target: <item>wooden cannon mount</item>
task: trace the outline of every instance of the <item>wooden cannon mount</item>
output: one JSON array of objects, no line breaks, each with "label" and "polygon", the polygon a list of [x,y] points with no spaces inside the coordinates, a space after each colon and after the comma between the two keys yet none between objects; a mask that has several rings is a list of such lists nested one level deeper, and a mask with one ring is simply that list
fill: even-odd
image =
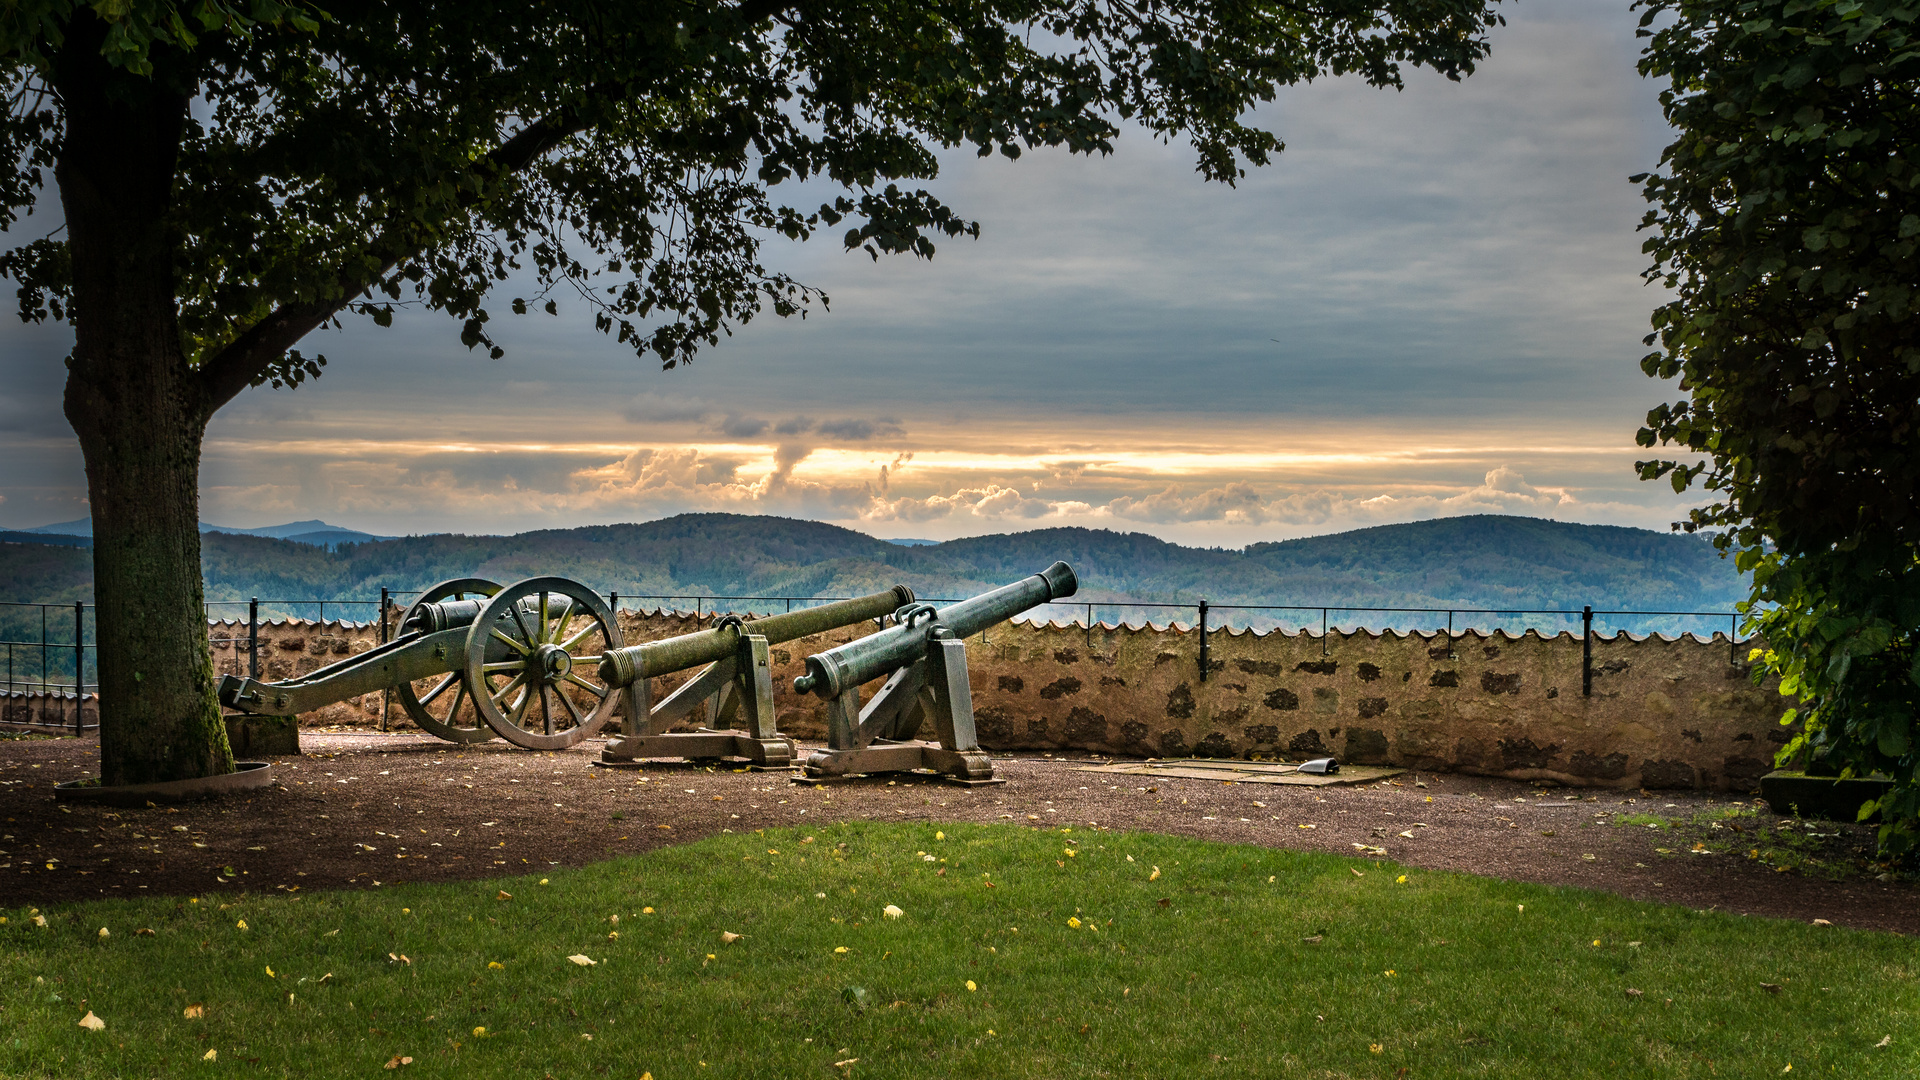
[{"label": "wooden cannon mount", "polygon": [[[804,764],[807,778],[928,770],[961,784],[997,783],[991,761],[977,742],[963,639],[1041,604],[1073,595],[1078,580],[1068,563],[1057,562],[1040,574],[940,609],[919,603],[899,611],[897,625],[807,659],[807,672],[793,683],[796,693],[814,692],[829,702],[828,749],[810,754]],[[859,698],[860,685],[886,675],[887,681],[863,709]],[[917,741],[918,732],[930,716],[938,744]]]},{"label": "wooden cannon mount", "polygon": [[616,619],[597,593],[568,579],[540,576],[506,587],[478,578],[453,579],[428,589],[402,616],[402,632],[393,641],[295,679],[274,683],[223,675],[217,691],[223,707],[268,716],[292,716],[373,691],[393,689],[411,718],[427,731],[450,741],[472,743],[500,736],[523,748],[549,750],[567,748],[596,733],[613,714],[619,695],[598,679],[594,659],[623,645]]},{"label": "wooden cannon mount", "polygon": [[[891,615],[914,601],[912,589],[898,584],[883,592],[749,621],[729,614],[711,629],[608,651],[599,661],[598,674],[605,685],[624,689],[626,719],[622,736],[610,739],[602,754],[602,764],[617,765],[658,757],[743,759],[756,769],[779,769],[791,766],[795,744],[776,729],[769,648],[773,645]],[[652,704],[651,679],[704,665],[704,669],[656,705]],[[697,709],[704,709],[704,727],[695,731],[674,732],[667,729],[686,720]],[[739,721],[745,731],[732,730]]]}]

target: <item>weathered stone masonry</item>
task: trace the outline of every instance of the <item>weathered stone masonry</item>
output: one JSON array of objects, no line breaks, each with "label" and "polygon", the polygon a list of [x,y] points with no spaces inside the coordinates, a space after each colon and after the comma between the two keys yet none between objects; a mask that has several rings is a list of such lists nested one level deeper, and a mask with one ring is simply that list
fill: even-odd
[{"label": "weathered stone masonry", "polygon": [[[1745,663],[1733,663],[1726,638],[1595,637],[1593,696],[1581,694],[1581,641],[1573,635],[1339,633],[1319,635],[1217,630],[1210,633],[1208,678],[1199,679],[1197,634],[1185,628],[1013,624],[968,640],[969,667],[981,743],[992,749],[1078,750],[1140,756],[1279,757],[1332,754],[1344,761],[1608,787],[1752,789],[1790,733],[1776,722],[1786,703],[1771,688],[1752,686]],[[278,622],[261,626],[263,676],[286,679],[371,647],[378,640],[374,624]],[[871,631],[856,626],[774,648],[776,699],[782,729],[803,739],[825,738],[824,703],[790,690],[807,656]],[[630,643],[686,633],[712,624],[712,615],[622,611],[622,631]],[[375,694],[301,718],[304,725],[378,722],[381,696]],[[245,641],[214,651],[219,671],[245,671]],[[213,637],[245,637],[245,624],[214,625]],[[395,706],[389,724],[407,724]]]}]

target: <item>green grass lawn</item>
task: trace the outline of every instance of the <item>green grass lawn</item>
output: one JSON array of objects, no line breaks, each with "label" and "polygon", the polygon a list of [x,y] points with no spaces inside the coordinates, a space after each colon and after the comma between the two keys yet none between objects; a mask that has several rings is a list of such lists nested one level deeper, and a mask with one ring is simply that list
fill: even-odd
[{"label": "green grass lawn", "polygon": [[[54,909],[0,911],[0,1071],[9,1077],[290,1076],[407,1076],[568,1078],[1251,1076],[1356,1077],[1769,1077],[1781,1074],[1908,1077],[1920,1073],[1920,968],[1912,939],[1643,904],[1605,895],[1401,868],[1392,864],[1135,834],[990,826],[854,825],[736,835],[540,876],[344,893],[95,902]],[[105,1029],[77,1025],[91,1011]]]}]

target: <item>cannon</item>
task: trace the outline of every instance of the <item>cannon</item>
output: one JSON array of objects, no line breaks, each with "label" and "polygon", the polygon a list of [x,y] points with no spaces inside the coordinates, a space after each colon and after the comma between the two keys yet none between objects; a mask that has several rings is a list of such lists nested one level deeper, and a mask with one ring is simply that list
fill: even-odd
[{"label": "cannon", "polygon": [[598,680],[592,660],[623,643],[614,615],[596,592],[568,579],[540,576],[505,587],[479,578],[452,579],[428,590],[403,613],[400,633],[392,642],[294,679],[275,683],[229,675],[221,678],[217,693],[223,706],[252,714],[291,716],[373,691],[393,689],[411,718],[427,731],[449,741],[473,743],[498,735],[523,748],[551,750],[571,746],[598,731],[617,708],[618,694]]},{"label": "cannon", "polygon": [[[769,646],[883,617],[915,601],[911,588],[898,584],[889,590],[747,622],[735,615],[724,616],[712,629],[607,651],[600,659],[598,673],[604,684],[626,690],[626,718],[622,737],[611,739],[602,753],[603,764],[622,764],[646,757],[739,758],[760,769],[786,768],[793,760],[793,742],[778,732],[774,711]],[[704,665],[708,666],[655,706],[651,702],[651,679]],[[666,730],[704,704],[706,727],[690,733]],[[732,730],[735,720],[744,720],[745,734]]]},{"label": "cannon", "polygon": [[[1058,561],[1040,574],[942,608],[916,603],[896,612],[896,625],[806,659],[806,673],[793,682],[796,693],[814,693],[829,703],[827,750],[811,753],[803,764],[808,777],[929,769],[961,784],[995,783],[992,764],[977,742],[963,640],[1041,604],[1073,595],[1078,585],[1070,565]],[[886,675],[887,681],[863,709],[859,699],[860,685]],[[917,734],[929,716],[933,721],[938,745],[917,741]]]}]

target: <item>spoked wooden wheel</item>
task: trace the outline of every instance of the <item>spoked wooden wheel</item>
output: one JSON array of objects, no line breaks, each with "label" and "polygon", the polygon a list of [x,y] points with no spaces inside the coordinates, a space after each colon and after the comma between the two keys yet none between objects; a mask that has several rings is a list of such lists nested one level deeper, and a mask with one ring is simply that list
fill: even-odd
[{"label": "spoked wooden wheel", "polygon": [[[398,685],[396,692],[409,717],[421,728],[444,740],[465,744],[487,741],[497,736],[478,711],[462,666],[462,658],[457,654],[448,658],[451,670],[446,674]],[[425,605],[447,601],[484,601],[498,594],[503,586],[487,579],[461,578],[442,582],[429,588],[405,610],[400,625],[407,628]]]},{"label": "spoked wooden wheel", "polygon": [[559,577],[540,577],[516,583],[493,596],[469,632],[464,675],[480,714],[491,728],[507,740],[525,748],[549,750],[569,747],[596,733],[614,713],[620,695],[598,675],[599,655],[623,645],[615,618],[601,597],[581,584]]}]

